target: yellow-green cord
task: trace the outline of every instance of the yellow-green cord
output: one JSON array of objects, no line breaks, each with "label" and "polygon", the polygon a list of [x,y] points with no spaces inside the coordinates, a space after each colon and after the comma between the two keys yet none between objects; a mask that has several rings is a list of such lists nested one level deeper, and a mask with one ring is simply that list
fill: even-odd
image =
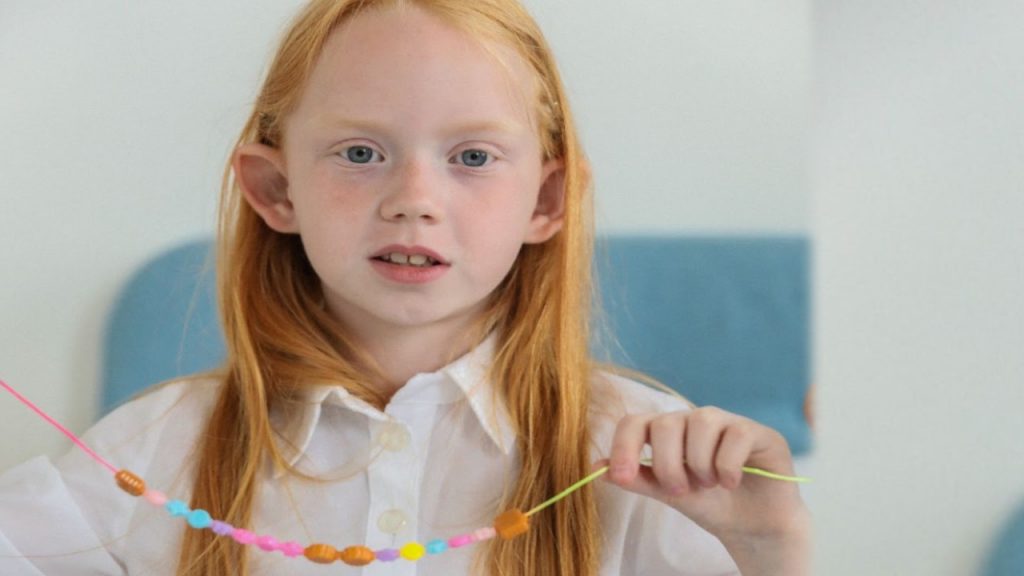
[{"label": "yellow-green cord", "polygon": [[[557,495],[548,500],[527,512],[525,516],[530,516],[554,504],[580,488],[601,476],[609,470],[609,466],[605,466],[567,488]],[[758,468],[745,466],[741,469],[746,473],[776,480],[798,483],[804,483],[811,482],[812,479],[805,477],[783,475],[767,471]],[[641,464],[649,465],[652,461],[649,459],[642,459]]]}]

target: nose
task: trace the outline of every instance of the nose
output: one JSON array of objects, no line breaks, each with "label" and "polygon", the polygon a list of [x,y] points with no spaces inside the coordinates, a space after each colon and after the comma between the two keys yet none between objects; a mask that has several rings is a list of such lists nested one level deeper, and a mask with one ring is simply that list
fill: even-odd
[{"label": "nose", "polygon": [[429,162],[416,159],[409,159],[395,171],[395,175],[380,205],[380,216],[388,221],[435,222],[443,219],[444,182]]}]

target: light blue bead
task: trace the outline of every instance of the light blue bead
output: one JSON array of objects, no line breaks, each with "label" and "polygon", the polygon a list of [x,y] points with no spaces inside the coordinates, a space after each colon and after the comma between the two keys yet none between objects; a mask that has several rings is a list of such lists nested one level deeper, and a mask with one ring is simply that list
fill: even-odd
[{"label": "light blue bead", "polygon": [[447,543],[443,540],[431,540],[426,546],[426,550],[428,554],[438,554],[444,552],[448,547]]},{"label": "light blue bead", "polygon": [[187,521],[190,526],[197,529],[203,529],[211,526],[213,521],[211,516],[206,510],[198,509],[190,512],[187,517]]},{"label": "light blue bead", "polygon": [[186,503],[180,500],[169,500],[165,506],[166,510],[174,517],[186,517],[189,515],[190,511]]}]

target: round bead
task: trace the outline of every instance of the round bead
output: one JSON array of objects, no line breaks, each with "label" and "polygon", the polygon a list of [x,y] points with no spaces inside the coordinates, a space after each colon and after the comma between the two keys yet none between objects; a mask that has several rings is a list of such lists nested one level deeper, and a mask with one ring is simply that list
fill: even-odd
[{"label": "round bead", "polygon": [[474,531],[473,534],[474,541],[480,542],[481,541],[485,541],[494,538],[496,534],[496,530],[491,527],[485,527]]},{"label": "round bead", "polygon": [[227,536],[231,535],[234,531],[234,527],[227,523],[217,520],[213,520],[211,523],[211,530],[218,535]]},{"label": "round bead", "polygon": [[144,498],[150,503],[157,506],[164,506],[168,500],[166,495],[161,492],[155,490],[147,489],[144,493]]},{"label": "round bead", "polygon": [[256,541],[256,545],[262,550],[270,552],[277,550],[279,546],[279,542],[275,538],[271,536],[260,536]]},{"label": "round bead", "polygon": [[400,556],[399,550],[390,548],[376,551],[375,555],[377,560],[384,562],[391,562],[397,560]]},{"label": "round bead", "polygon": [[174,517],[187,517],[190,511],[186,503],[180,500],[170,500],[165,505],[166,510]]},{"label": "round bead", "polygon": [[127,470],[119,470],[115,476],[116,483],[121,489],[133,496],[139,496],[145,493],[146,489],[145,482],[135,474]]},{"label": "round bead", "polygon": [[425,554],[426,550],[422,544],[415,542],[411,542],[404,545],[399,551],[401,557],[407,560],[414,561],[419,559]]},{"label": "round bead", "polygon": [[211,526],[212,522],[212,519],[210,515],[207,511],[201,509],[197,509],[190,512],[187,517],[187,522],[192,528],[199,529],[203,529]]},{"label": "round bead", "polygon": [[471,534],[465,534],[450,538],[447,542],[450,548],[458,548],[472,543],[473,539]]},{"label": "round bead", "polygon": [[338,551],[333,547],[326,544],[313,544],[305,548],[304,553],[306,558],[313,562],[323,564],[328,564],[333,562],[338,559]]},{"label": "round bead", "polygon": [[249,531],[242,529],[236,528],[232,533],[232,538],[237,542],[244,545],[248,545],[254,543],[256,539],[256,535]]},{"label": "round bead", "polygon": [[441,553],[448,549],[448,544],[444,540],[436,539],[429,542],[426,546],[426,552],[432,555]]},{"label": "round bead", "polygon": [[304,555],[304,547],[297,542],[290,541],[280,545],[279,548],[282,553],[286,556],[292,558]]},{"label": "round bead", "polygon": [[342,562],[348,565],[355,566],[362,566],[367,565],[373,562],[375,558],[374,552],[370,549],[364,546],[350,546],[341,551],[339,555]]}]

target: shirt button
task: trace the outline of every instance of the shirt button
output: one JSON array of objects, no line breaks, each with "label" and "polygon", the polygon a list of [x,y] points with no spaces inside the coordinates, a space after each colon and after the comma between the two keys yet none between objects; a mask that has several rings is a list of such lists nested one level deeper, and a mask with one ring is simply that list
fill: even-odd
[{"label": "shirt button", "polygon": [[382,513],[378,519],[378,527],[383,533],[392,534],[396,534],[408,523],[408,519],[403,511],[396,509],[391,509]]},{"label": "shirt button", "polygon": [[381,447],[389,451],[396,452],[403,450],[410,444],[410,435],[403,425],[396,423],[392,423],[385,427],[378,435],[377,442]]}]

